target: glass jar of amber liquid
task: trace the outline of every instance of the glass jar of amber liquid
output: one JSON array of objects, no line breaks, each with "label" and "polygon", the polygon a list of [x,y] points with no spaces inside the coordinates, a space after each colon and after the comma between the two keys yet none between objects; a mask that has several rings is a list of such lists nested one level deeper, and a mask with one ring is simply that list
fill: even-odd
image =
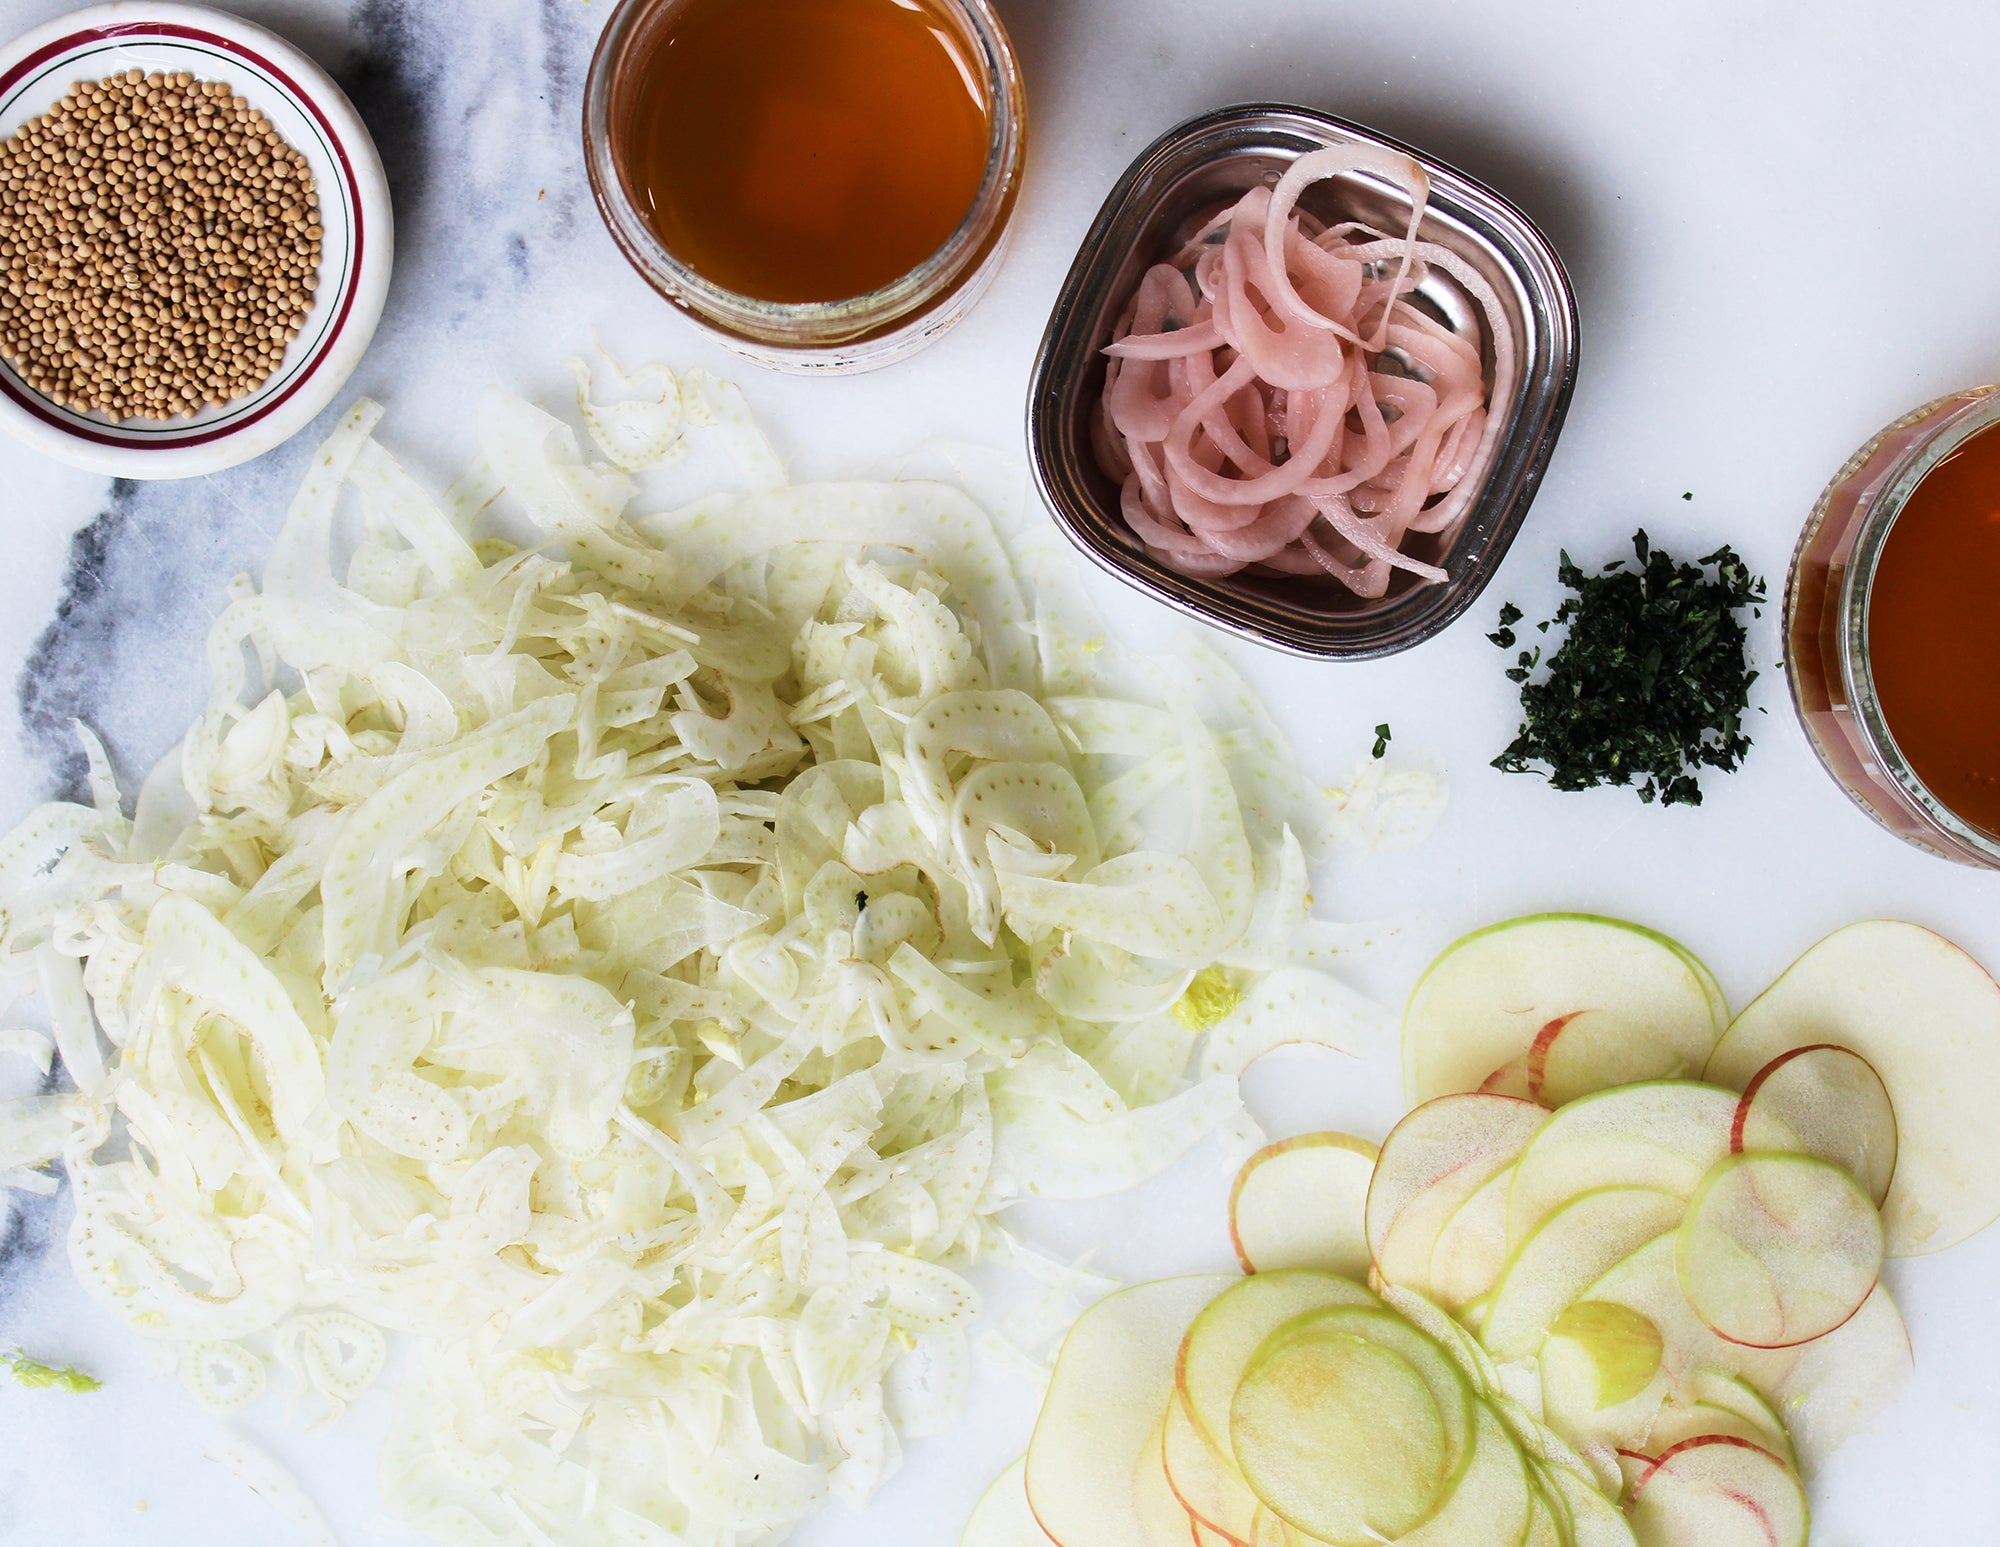
[{"label": "glass jar of amber liquid", "polygon": [[759,364],[802,373],[870,369],[901,358],[935,339],[970,310],[998,266],[1021,178],[1025,144],[1022,82],[1010,42],[987,0],[623,0],[601,36],[585,93],[586,162],[598,207],[624,256],[663,297]]},{"label": "glass jar of amber liquid", "polygon": [[1909,842],[1961,863],[2000,869],[2000,388],[1987,386],[1941,398],[1892,424],[1855,455],[1830,484],[1812,513],[1794,558],[1786,596],[1786,663],[1794,701],[1818,756],[1849,795],[1884,826]]}]

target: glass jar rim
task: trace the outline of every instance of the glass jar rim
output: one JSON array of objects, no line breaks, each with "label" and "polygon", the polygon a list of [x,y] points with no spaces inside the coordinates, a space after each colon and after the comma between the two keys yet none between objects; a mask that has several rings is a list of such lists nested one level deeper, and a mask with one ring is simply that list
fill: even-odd
[{"label": "glass jar rim", "polygon": [[1856,722],[1881,770],[1918,809],[1955,842],[2000,866],[2000,835],[1969,822],[1931,791],[1903,753],[1888,722],[1873,676],[1869,636],[1873,581],[1892,529],[1916,489],[1932,471],[1974,437],[2000,426],[2000,385],[1987,385],[1948,394],[1904,417],[1883,433],[1922,422],[1942,412],[1946,417],[1896,459],[1871,494],[1841,586],[1840,664],[1851,694]]},{"label": "glass jar rim", "polygon": [[706,278],[671,252],[636,208],[612,150],[611,105],[637,28],[659,10],[687,0],[622,0],[599,39],[586,84],[583,118],[586,166],[597,205],[619,248],[654,287],[721,329],[759,344],[807,349],[858,341],[887,331],[949,295],[978,270],[1010,212],[1024,158],[1023,83],[1011,40],[988,0],[928,0],[959,23],[973,50],[991,119],[985,168],[971,204],[947,240],[920,264],[882,286],[860,295],[831,301],[774,302],[733,291]]}]

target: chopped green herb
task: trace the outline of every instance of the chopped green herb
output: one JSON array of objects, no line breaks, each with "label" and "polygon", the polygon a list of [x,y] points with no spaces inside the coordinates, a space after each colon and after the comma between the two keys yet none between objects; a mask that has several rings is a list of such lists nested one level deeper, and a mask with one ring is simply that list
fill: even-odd
[{"label": "chopped green herb", "polygon": [[1372,757],[1378,760],[1384,757],[1392,735],[1389,724],[1383,723],[1375,728],[1375,740],[1372,751]]},{"label": "chopped green herb", "polygon": [[0,1353],[0,1368],[5,1368],[20,1386],[31,1389],[58,1389],[78,1393],[100,1390],[101,1381],[74,1369],[47,1366],[16,1351],[11,1353]]},{"label": "chopped green herb", "polygon": [[1765,584],[1726,546],[1690,565],[1651,548],[1643,529],[1633,540],[1638,566],[1627,570],[1620,560],[1589,577],[1563,552],[1557,578],[1573,592],[1541,628],[1568,625],[1541,681],[1530,681],[1542,653],[1521,651],[1506,676],[1522,685],[1523,722],[1518,736],[1492,765],[1506,772],[1528,772],[1539,763],[1556,789],[1638,784],[1641,801],[1700,805],[1699,768],[1727,771],[1737,768],[1752,743],[1740,726],[1749,688],[1758,674],[1748,666],[1746,629],[1737,612],[1765,601]]},{"label": "chopped green herb", "polygon": [[1510,602],[1503,605],[1498,616],[1498,630],[1485,636],[1499,648],[1512,648],[1516,641],[1512,625],[1522,619],[1523,613],[1519,607]]}]

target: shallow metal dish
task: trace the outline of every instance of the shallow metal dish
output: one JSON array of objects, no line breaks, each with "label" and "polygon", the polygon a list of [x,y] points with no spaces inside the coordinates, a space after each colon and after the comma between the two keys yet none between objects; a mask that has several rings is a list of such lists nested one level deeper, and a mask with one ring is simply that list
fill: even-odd
[{"label": "shallow metal dish", "polygon": [[[1042,494],[1069,538],[1102,568],[1185,613],[1273,648],[1311,657],[1363,659],[1401,651],[1439,632],[1473,602],[1499,565],[1535,494],[1569,403],[1578,355],[1575,300],[1558,257],[1528,218],[1482,184],[1401,144],[1333,116],[1290,105],[1246,104],[1218,110],[1175,128],[1140,155],[1106,200],[1060,293],[1037,359],[1028,413],[1030,455]],[[1441,557],[1438,538],[1413,535],[1406,550],[1448,570],[1448,582],[1428,586],[1399,571],[1384,598],[1362,601],[1332,582],[1248,576],[1211,580],[1184,577],[1151,558],[1119,514],[1117,489],[1096,464],[1089,427],[1105,382],[1104,345],[1145,268],[1171,250],[1182,227],[1283,171],[1299,154],[1347,143],[1382,146],[1414,156],[1430,176],[1431,193],[1419,236],[1450,248],[1478,271],[1499,294],[1516,342],[1515,396],[1481,489]],[[1326,220],[1358,219],[1394,231],[1408,224],[1409,196],[1383,180],[1349,174],[1310,187],[1301,207]],[[1473,327],[1480,310],[1449,277],[1434,271],[1419,292],[1437,315],[1462,332]],[[1485,354],[1490,389],[1494,355],[1489,341]]]}]

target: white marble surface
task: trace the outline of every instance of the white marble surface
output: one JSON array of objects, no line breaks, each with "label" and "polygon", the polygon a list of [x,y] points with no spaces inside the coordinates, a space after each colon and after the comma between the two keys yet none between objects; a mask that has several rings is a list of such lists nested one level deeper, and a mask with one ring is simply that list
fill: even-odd
[{"label": "white marble surface", "polygon": [[[1329,668],[1237,651],[1316,767],[1343,765],[1386,718],[1401,750],[1441,757],[1454,773],[1454,805],[1427,850],[1344,864],[1317,891],[1343,914],[1402,919],[1403,933],[1360,972],[1367,988],[1396,1000],[1428,953],[1465,928],[1517,911],[1564,906],[1629,914],[1675,933],[1706,955],[1739,1005],[1820,933],[1859,916],[1898,915],[1938,927],[2000,966],[2000,879],[1931,860],[1872,827],[1820,773],[1783,697],[1773,616],[1758,625],[1757,750],[1699,811],[1646,808],[1624,791],[1565,796],[1485,766],[1514,728],[1503,663],[1482,636],[1502,598],[1545,614],[1557,547],[1602,562],[1641,524],[1677,553],[1734,541],[1775,584],[1823,479],[1882,422],[1942,391],[2000,375],[2000,211],[1992,196],[1990,62],[2000,50],[2000,10],[1970,0],[1743,5],[1733,0],[999,0],[1025,58],[1034,112],[1030,177],[1008,266],[973,318],[929,354],[875,377],[833,383],[739,375],[801,474],[839,474],[937,433],[1016,446],[1028,367],[1055,288],[1096,205],[1131,153],[1179,118],[1234,99],[1291,97],[1373,124],[1484,177],[1539,218],[1568,262],[1582,300],[1583,368],[1568,427],[1536,508],[1487,601],[1437,641],[1385,663]],[[721,353],[664,310],[619,261],[586,199],[576,142],[579,85],[607,0],[241,0],[238,9],[291,35],[341,75],[375,130],[396,187],[400,262],[380,336],[352,385],[389,403],[388,439],[440,484],[461,465],[473,395],[494,380],[558,397],[557,361],[601,326],[623,351],[727,368]],[[128,776],[168,745],[201,698],[200,640],[230,575],[259,563],[311,435],[257,463],[196,484],[110,487],[0,444],[0,649],[15,690],[0,697],[0,820],[75,777],[63,724],[78,714],[102,730]],[[61,1203],[0,1219],[0,1343],[91,1366],[110,1381],[94,1398],[0,1392],[0,1542],[28,1547],[285,1542],[284,1529],[238,1484],[198,1458],[211,1424],[74,1285],[58,1246]],[[1991,1540],[1988,1474],[2000,1442],[1999,1230],[1942,1256],[1891,1267],[1919,1354],[1912,1387],[1814,1486],[1821,1547]],[[832,1512],[800,1540],[948,1547],[979,1488],[1027,1438],[1033,1394],[994,1374],[956,1433],[912,1446],[905,1471],[863,1519]],[[1202,1152],[1133,1201],[1037,1214],[1034,1228],[1132,1277],[1222,1264],[1221,1163]],[[378,1394],[323,1440],[289,1430],[273,1398],[244,1421],[308,1480],[351,1547],[381,1541],[370,1459],[387,1400]],[[1351,1064],[1298,1063],[1256,1074],[1249,1100],[1274,1130],[1343,1125],[1379,1136],[1399,1111],[1393,1047]],[[1090,577],[1118,626],[1144,635],[1162,627],[1152,607]],[[62,12],[61,0],[0,0],[0,34]]]}]

